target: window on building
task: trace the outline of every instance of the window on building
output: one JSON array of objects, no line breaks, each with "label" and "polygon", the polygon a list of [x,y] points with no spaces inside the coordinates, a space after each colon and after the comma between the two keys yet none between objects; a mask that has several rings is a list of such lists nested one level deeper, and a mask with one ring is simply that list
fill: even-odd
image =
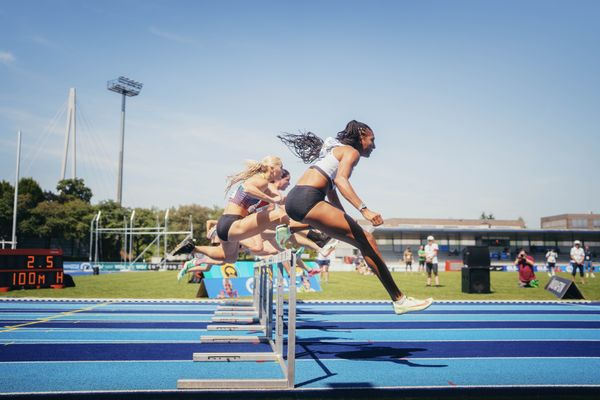
[{"label": "window on building", "polygon": [[545,228],[549,229],[554,228],[566,228],[566,220],[564,219],[560,219],[558,220],[548,221],[544,221],[541,228]]},{"label": "window on building", "polygon": [[587,228],[588,226],[588,224],[587,219],[573,219],[571,222],[571,226],[574,228]]}]

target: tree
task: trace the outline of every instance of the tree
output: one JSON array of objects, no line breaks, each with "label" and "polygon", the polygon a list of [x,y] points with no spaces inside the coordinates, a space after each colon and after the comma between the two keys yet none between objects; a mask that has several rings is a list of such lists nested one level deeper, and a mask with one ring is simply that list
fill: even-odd
[{"label": "tree", "polygon": [[[169,215],[169,230],[180,231],[189,230],[190,226],[190,215],[194,230],[194,237],[198,244],[208,244],[209,242],[205,234],[206,221],[212,219],[218,219],[224,210],[216,206],[210,208],[194,204],[189,205],[183,205],[176,209],[172,208]],[[174,245],[172,237],[169,240],[170,245]]]},{"label": "tree", "polygon": [[35,235],[37,229],[36,222],[36,218],[32,218],[32,210],[36,208],[39,204],[45,200],[44,192],[42,190],[39,184],[32,178],[22,178],[19,182],[18,192],[17,221],[18,236],[23,235]]},{"label": "tree", "polygon": [[59,201],[64,202],[69,201],[75,199],[79,199],[89,204],[93,195],[90,188],[86,187],[83,179],[76,178],[74,179],[66,179],[59,181],[57,185],[57,189],[59,196]]},{"label": "tree", "polygon": [[44,201],[31,211],[32,215],[36,218],[39,223],[36,230],[36,236],[72,240],[82,240],[87,238],[89,233],[89,222],[93,216],[93,208],[87,203],[79,199],[75,199],[64,203]]},{"label": "tree", "polygon": [[484,210],[480,216],[480,220],[495,220],[495,216],[491,213],[490,214],[486,214]]},{"label": "tree", "polygon": [[0,239],[11,240],[12,230],[13,201],[14,197],[14,189],[10,183],[6,181],[2,180],[0,183]]}]

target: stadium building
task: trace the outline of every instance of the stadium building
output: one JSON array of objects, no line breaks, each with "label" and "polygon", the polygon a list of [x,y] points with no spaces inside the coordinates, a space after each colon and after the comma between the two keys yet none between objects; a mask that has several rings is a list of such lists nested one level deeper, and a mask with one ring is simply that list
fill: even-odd
[{"label": "stadium building", "polygon": [[[398,265],[405,249],[410,247],[415,255],[420,245],[426,245],[428,235],[434,236],[439,247],[439,263],[443,264],[446,260],[460,260],[463,249],[468,246],[489,246],[492,263],[505,265],[513,262],[518,249],[525,248],[533,255],[538,264],[545,263],[545,255],[549,248],[556,249],[559,255],[558,263],[568,263],[570,250],[575,240],[580,240],[584,245],[588,245],[596,258],[600,251],[600,215],[589,214],[565,214],[558,216],[542,218],[542,229],[528,229],[522,219],[513,220],[479,219],[426,219],[392,218],[386,221],[384,225],[374,228],[366,221],[359,221],[364,228],[371,230],[386,262],[392,268]],[[357,250],[342,243],[336,251],[336,257],[357,255]],[[586,228],[581,227],[573,228],[558,227],[544,228],[544,221],[560,221],[566,226],[582,226],[585,216]]]}]

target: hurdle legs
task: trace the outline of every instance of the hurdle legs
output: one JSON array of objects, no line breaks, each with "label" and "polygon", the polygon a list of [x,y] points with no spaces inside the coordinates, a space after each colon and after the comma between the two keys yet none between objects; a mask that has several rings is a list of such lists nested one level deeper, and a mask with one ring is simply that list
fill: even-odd
[{"label": "hurdle legs", "polygon": [[[277,361],[282,369],[283,378],[265,379],[179,379],[177,385],[178,389],[289,389],[294,387],[295,377],[295,338],[296,316],[296,256],[289,249],[259,262],[255,266],[255,278],[254,293],[252,302],[247,302],[242,306],[237,302],[233,305],[227,305],[223,307],[237,307],[233,310],[224,308],[217,311],[241,312],[245,312],[245,316],[252,316],[252,322],[258,320],[260,325],[212,325],[213,330],[247,330],[260,329],[264,336],[203,336],[201,341],[206,342],[230,343],[237,342],[255,343],[260,341],[269,343],[273,352],[215,353],[193,353],[193,361],[211,362],[218,361],[224,362],[239,361]],[[288,314],[287,345],[287,358],[283,355],[285,333],[284,332],[284,270],[283,263],[289,263],[291,275],[289,281]],[[272,264],[277,264],[277,282],[275,299],[273,293],[273,284],[268,272],[272,270]],[[273,308],[275,306],[275,320],[273,324]],[[273,336],[273,325],[276,332]]]}]

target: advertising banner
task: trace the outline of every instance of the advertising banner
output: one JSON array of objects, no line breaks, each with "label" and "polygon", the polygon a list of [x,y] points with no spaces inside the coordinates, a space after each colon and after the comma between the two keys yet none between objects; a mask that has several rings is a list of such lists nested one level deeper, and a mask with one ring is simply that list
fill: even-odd
[{"label": "advertising banner", "polygon": [[[236,298],[246,296],[252,296],[253,292],[253,277],[231,277],[229,278],[205,278],[203,281],[209,298]],[[296,276],[297,292],[313,292],[321,290],[319,279],[315,276],[311,277],[305,276]],[[286,294],[289,290],[289,277],[284,277],[284,291]]]}]

